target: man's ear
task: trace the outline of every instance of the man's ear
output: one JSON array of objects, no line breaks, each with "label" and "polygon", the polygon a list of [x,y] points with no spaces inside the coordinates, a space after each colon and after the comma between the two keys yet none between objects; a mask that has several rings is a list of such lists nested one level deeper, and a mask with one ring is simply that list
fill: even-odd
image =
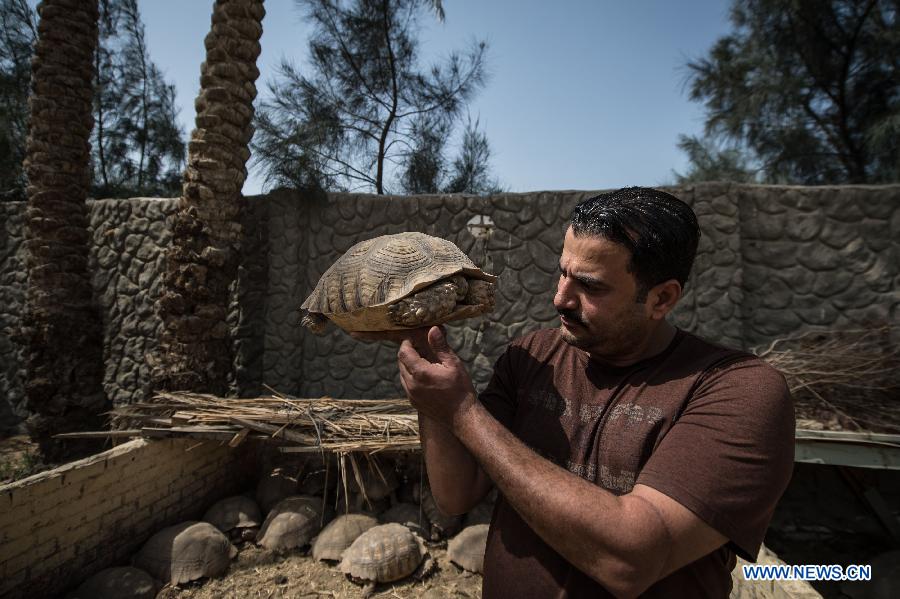
[{"label": "man's ear", "polygon": [[669,312],[674,308],[680,299],[683,291],[680,283],[674,279],[669,279],[651,288],[647,297],[647,306],[650,311],[650,315],[651,319],[660,320],[664,319]]}]

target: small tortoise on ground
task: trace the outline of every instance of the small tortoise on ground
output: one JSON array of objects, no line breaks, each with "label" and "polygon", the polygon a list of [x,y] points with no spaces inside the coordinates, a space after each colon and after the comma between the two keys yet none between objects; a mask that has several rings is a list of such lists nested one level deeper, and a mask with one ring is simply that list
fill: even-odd
[{"label": "small tortoise on ground", "polygon": [[340,561],[344,552],[362,533],[379,524],[375,517],[367,514],[357,513],[341,515],[328,524],[321,532],[315,540],[312,547],[312,557],[317,560],[329,560]]},{"label": "small tortoise on ground", "polygon": [[439,509],[429,487],[423,487],[421,502],[423,512],[427,517],[430,523],[430,529],[427,541],[437,542],[452,536],[462,529],[464,521],[464,516],[446,514]]},{"label": "small tortoise on ground", "polygon": [[287,497],[298,495],[298,482],[296,474],[289,472],[287,468],[277,467],[270,470],[261,476],[257,485],[255,496],[262,514],[267,514],[278,502]]},{"label": "small tortoise on ground", "polygon": [[202,520],[211,523],[230,538],[233,542],[254,540],[262,520],[260,510],[255,501],[247,496],[237,495],[220,500],[211,506],[205,513]]},{"label": "small tortoise on ground", "polygon": [[448,542],[448,556],[451,561],[466,570],[478,573],[483,573],[483,564],[489,525],[485,524],[478,524],[464,529]]},{"label": "small tortoise on ground", "polygon": [[274,551],[283,551],[307,545],[323,526],[323,507],[321,498],[308,496],[287,497],[274,506],[267,516],[257,536],[257,542],[265,548]]},{"label": "small tortoise on ground", "polygon": [[483,314],[493,310],[496,277],[482,271],[453,242],[416,232],[406,232],[373,238],[354,245],[327,270],[301,308],[308,312],[301,322],[317,334],[322,334],[329,319],[347,332],[370,332],[400,330],[438,324]]},{"label": "small tortoise on ground", "polygon": [[421,577],[430,572],[434,564],[429,556],[422,540],[401,524],[389,523],[371,528],[358,537],[345,552],[339,568],[355,582],[365,585],[363,596],[367,597],[373,593],[376,583],[392,582],[413,575]]},{"label": "small tortoise on ground", "polygon": [[191,521],[165,528],[154,535],[145,543],[134,559],[134,565],[148,572],[158,580],[176,585],[204,577],[213,577],[224,573],[233,557],[237,556],[237,550],[229,541],[225,535],[208,522],[196,522]]}]

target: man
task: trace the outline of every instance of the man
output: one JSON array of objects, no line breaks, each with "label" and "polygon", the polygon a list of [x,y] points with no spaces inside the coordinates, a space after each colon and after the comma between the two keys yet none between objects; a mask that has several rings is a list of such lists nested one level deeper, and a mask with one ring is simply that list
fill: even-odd
[{"label": "man", "polygon": [[755,356],[709,343],[672,326],[665,318],[682,296],[700,237],[695,215],[688,206],[667,193],[645,188],[629,188],[591,198],[576,207],[565,235],[555,306],[561,318],[560,329],[540,330],[513,341],[497,362],[490,385],[478,396],[463,365],[447,345],[442,328],[434,327],[403,340],[398,353],[401,381],[420,418],[420,431],[432,493],[443,511],[460,514],[472,508],[495,485],[500,492],[489,532],[484,570],[483,597],[728,597],[736,554],[754,560],[776,504],[789,481],[793,462],[794,409],[782,376]]}]

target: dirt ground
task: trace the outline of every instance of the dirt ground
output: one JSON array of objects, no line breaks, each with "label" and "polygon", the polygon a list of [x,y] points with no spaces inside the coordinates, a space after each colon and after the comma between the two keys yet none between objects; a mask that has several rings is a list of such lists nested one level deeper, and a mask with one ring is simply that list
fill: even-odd
[{"label": "dirt ground", "polygon": [[32,443],[28,435],[14,435],[0,439],[0,485],[32,475],[49,467],[40,463],[37,444]]},{"label": "dirt ground", "polygon": [[[204,580],[177,587],[165,587],[157,594],[157,599],[216,599],[220,598],[305,599],[328,597],[339,599],[360,599],[363,595],[362,587],[347,580],[333,562],[317,562],[303,552],[297,551],[280,556],[246,543],[223,577]],[[437,565],[434,572],[420,581],[408,579],[389,584],[378,584],[372,598],[428,598],[432,599],[477,598],[481,596],[481,576],[461,570],[447,558],[445,547],[428,547]]]}]

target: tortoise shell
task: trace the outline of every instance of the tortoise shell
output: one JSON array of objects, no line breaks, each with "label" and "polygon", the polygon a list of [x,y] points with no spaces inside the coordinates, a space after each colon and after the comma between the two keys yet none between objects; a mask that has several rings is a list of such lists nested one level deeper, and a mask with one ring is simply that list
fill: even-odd
[{"label": "tortoise shell", "polygon": [[[323,274],[313,291],[300,307],[311,314],[323,315],[346,331],[378,331],[401,330],[409,327],[396,322],[389,316],[389,306],[441,280],[457,275],[463,275],[468,278],[495,283],[496,277],[482,271],[454,244],[447,240],[417,232],[406,232],[382,236],[360,242],[353,246]],[[494,305],[461,305],[432,324],[473,317],[491,310]]]},{"label": "tortoise shell", "polygon": [[218,576],[226,570],[232,558],[237,555],[237,550],[223,533],[207,522],[197,522],[190,521],[165,528],[151,537],[135,556],[134,565],[148,572],[158,580],[176,585],[204,577]]},{"label": "tortoise shell", "polygon": [[424,487],[422,494],[421,503],[423,512],[427,517],[430,523],[430,541],[439,541],[454,535],[463,527],[464,520],[464,516],[458,515],[450,515],[446,514],[440,510],[431,492],[429,487]]},{"label": "tortoise shell", "polygon": [[211,523],[225,534],[237,528],[250,528],[260,526],[262,519],[259,507],[251,498],[241,495],[224,498],[212,505],[205,513],[202,520]]},{"label": "tortoise shell", "polygon": [[[424,537],[430,536],[430,523],[418,505],[407,502],[399,502],[380,514],[379,518],[382,522],[387,523],[395,522],[403,525],[407,527],[415,534]],[[425,532],[428,527],[429,532]]]},{"label": "tortoise shell", "polygon": [[483,565],[489,524],[478,524],[464,529],[448,542],[448,559],[466,570],[479,573],[483,573]]},{"label": "tortoise shell", "polygon": [[290,549],[307,545],[321,528],[323,519],[322,498],[307,496],[295,496],[286,498],[276,504],[269,513],[262,525],[257,536],[258,542],[261,546],[274,551],[285,551]]},{"label": "tortoise shell", "polygon": [[356,581],[383,582],[391,582],[407,577],[415,572],[427,554],[423,542],[406,527],[395,522],[376,526],[361,534],[344,553],[339,569]]},{"label": "tortoise shell", "polygon": [[271,510],[278,502],[287,497],[298,495],[298,481],[296,476],[288,472],[287,469],[280,467],[275,467],[261,476],[257,485],[255,494],[256,500],[262,514],[268,514]]},{"label": "tortoise shell", "polygon": [[374,517],[366,514],[355,513],[339,516],[325,527],[315,540],[312,547],[312,557],[317,560],[330,560],[339,561],[347,548],[363,533],[378,524],[378,520]]}]

